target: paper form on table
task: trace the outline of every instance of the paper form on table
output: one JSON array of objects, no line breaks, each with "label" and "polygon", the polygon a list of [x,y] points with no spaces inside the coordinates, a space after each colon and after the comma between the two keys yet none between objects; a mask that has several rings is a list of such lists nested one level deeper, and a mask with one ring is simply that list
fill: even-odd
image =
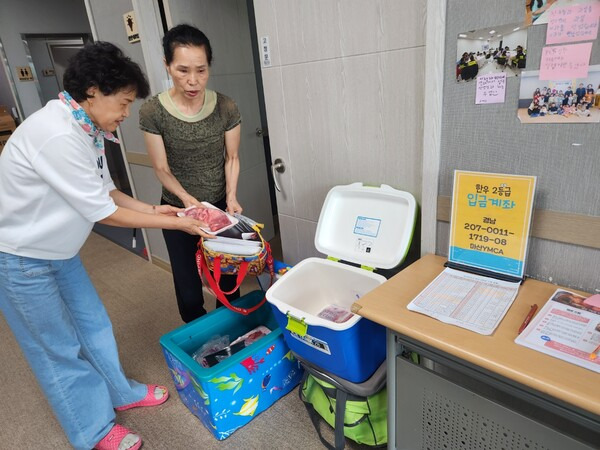
[{"label": "paper form on table", "polygon": [[443,322],[471,330],[484,335],[492,334],[504,316],[516,297],[520,283],[505,281],[447,268],[430,283],[407,307],[410,310],[433,317]]}]

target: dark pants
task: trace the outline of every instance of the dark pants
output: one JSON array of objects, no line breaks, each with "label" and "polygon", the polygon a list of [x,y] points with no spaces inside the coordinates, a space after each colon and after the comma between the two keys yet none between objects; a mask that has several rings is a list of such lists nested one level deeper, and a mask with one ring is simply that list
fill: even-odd
[{"label": "dark pants", "polygon": [[[163,233],[170,260],[178,306],[182,320],[187,323],[205,314],[202,284],[196,263],[196,254],[199,237],[181,231],[164,229]],[[236,284],[236,275],[221,275],[220,288],[226,292],[232,290]],[[240,294],[238,290],[232,294],[226,296],[229,301],[239,298]],[[225,210],[226,205],[224,200],[213,204],[219,208]],[[160,204],[168,204],[163,199]],[[217,299],[217,307],[222,305]]]}]

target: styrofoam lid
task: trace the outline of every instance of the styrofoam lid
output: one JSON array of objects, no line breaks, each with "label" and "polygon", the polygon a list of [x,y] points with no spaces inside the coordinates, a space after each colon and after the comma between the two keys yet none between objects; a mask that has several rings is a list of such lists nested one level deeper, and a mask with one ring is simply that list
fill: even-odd
[{"label": "styrofoam lid", "polygon": [[319,219],[315,239],[315,246],[317,250],[329,256],[370,267],[387,269],[395,267],[403,261],[411,244],[414,229],[416,213],[416,201],[412,194],[395,189],[387,185],[376,187],[365,186],[361,183],[354,183],[349,185],[337,186],[330,190],[324,202]]}]

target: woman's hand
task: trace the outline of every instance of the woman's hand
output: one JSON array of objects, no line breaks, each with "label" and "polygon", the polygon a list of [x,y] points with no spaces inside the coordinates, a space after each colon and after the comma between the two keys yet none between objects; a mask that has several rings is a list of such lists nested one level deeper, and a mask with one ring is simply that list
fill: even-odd
[{"label": "woman's hand", "polygon": [[153,213],[156,214],[164,215],[169,216],[176,216],[178,212],[182,212],[184,208],[179,208],[168,205],[164,204],[166,205],[153,205]]},{"label": "woman's hand", "polygon": [[234,199],[228,199],[226,203],[227,203],[227,206],[226,211],[230,214],[236,214],[234,213],[241,214],[243,210],[243,209],[239,203],[238,203],[237,199],[233,198]]},{"label": "woman's hand", "polygon": [[192,235],[197,235],[206,238],[214,240],[215,236],[207,233],[199,227],[208,227],[206,223],[187,216],[177,218],[178,223],[177,229],[178,229]]},{"label": "woman's hand", "polygon": [[184,208],[188,208],[192,206],[195,206],[199,208],[204,208],[206,207],[200,203],[202,202],[199,201],[194,197],[188,194],[189,195],[184,196],[180,196],[180,199],[184,205]]}]

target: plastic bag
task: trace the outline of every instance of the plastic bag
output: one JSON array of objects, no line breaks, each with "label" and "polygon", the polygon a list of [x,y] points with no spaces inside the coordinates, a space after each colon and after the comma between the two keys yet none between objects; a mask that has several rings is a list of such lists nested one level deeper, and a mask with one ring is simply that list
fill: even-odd
[{"label": "plastic bag", "polygon": [[207,342],[198,349],[192,354],[192,358],[204,367],[211,367],[205,357],[208,355],[214,354],[228,347],[230,343],[230,339],[228,335],[222,336],[217,336],[213,337]]},{"label": "plastic bag", "polygon": [[242,336],[238,337],[232,344],[233,345],[243,341],[246,348],[247,347],[272,331],[266,327],[262,325],[255,328]]},{"label": "plastic bag", "polygon": [[221,233],[221,236],[237,239],[256,241],[260,241],[258,234],[255,227],[259,228],[259,224],[253,220],[245,216],[236,213],[232,216],[239,222],[237,224]]},{"label": "plastic bag", "polygon": [[232,355],[236,353],[255,342],[259,339],[271,332],[267,327],[262,325],[257,327],[245,334],[239,337],[231,343],[229,335],[221,336],[215,336],[192,354],[193,359],[203,367],[207,368],[212,367]]}]

